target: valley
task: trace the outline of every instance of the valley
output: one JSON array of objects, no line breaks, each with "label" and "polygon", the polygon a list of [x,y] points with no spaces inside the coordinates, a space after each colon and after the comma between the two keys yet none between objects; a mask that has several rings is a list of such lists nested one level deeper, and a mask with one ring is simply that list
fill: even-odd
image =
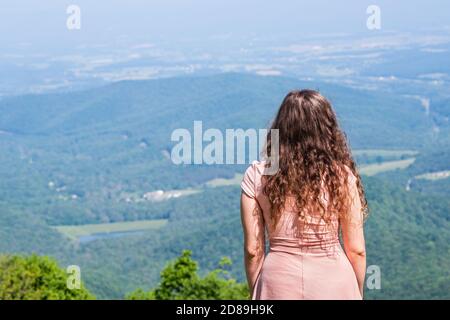
[{"label": "valley", "polygon": [[[190,127],[200,118],[206,127],[221,130],[228,128],[266,128],[286,91],[292,88],[317,87],[333,101],[366,186],[371,213],[367,222],[368,264],[380,265],[383,274],[382,290],[366,292],[370,299],[409,298],[445,298],[450,293],[448,244],[450,240],[449,166],[450,125],[444,120],[449,105],[442,102],[439,109],[431,109],[435,121],[441,123],[438,136],[420,101],[388,92],[382,93],[323,82],[301,80],[294,78],[227,73],[214,75],[139,81],[125,81],[77,92],[6,97],[0,101],[0,129],[16,134],[0,134],[0,253],[33,253],[54,256],[62,266],[79,265],[87,287],[99,298],[121,298],[138,287],[145,289],[153,287],[167,261],[179,255],[183,249],[191,249],[203,272],[214,269],[222,256],[229,256],[233,262],[229,272],[240,281],[244,281],[239,210],[239,184],[247,165],[174,165],[169,156],[174,143],[170,139],[173,130]],[[410,190],[404,189],[411,178]]]}]

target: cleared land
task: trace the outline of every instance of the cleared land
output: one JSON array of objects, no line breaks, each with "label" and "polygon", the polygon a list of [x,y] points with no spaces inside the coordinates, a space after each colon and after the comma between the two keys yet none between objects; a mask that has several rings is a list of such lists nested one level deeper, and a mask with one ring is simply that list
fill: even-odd
[{"label": "cleared land", "polygon": [[423,174],[416,176],[415,175],[415,179],[429,180],[431,181],[449,178],[450,176],[450,170],[446,170],[448,171],[444,171],[429,173]]},{"label": "cleared land", "polygon": [[97,234],[107,233],[124,232],[128,232],[146,230],[154,230],[158,229],[162,227],[167,223],[167,219],[161,219],[157,220],[145,220],[125,222],[120,222],[100,224],[91,224],[67,226],[55,226],[54,228],[61,233],[71,239],[76,239],[82,236],[87,236]]},{"label": "cleared land", "polygon": [[232,178],[227,179],[225,178],[219,178],[213,179],[207,182],[206,185],[206,186],[211,187],[218,187],[225,186],[238,185],[240,184],[243,177],[243,174],[234,174],[236,175]]},{"label": "cleared land", "polygon": [[360,168],[360,174],[368,176],[372,176],[383,172],[396,170],[399,169],[404,169],[410,166],[415,160],[415,158],[411,158],[409,159],[392,161],[388,161],[377,164],[373,164],[362,166]]}]

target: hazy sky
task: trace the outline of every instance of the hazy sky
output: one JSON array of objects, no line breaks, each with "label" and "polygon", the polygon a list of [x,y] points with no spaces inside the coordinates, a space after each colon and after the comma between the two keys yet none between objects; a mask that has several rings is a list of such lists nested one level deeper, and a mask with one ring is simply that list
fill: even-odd
[{"label": "hazy sky", "polygon": [[[275,1],[259,0],[117,0],[15,0],[0,2],[0,13],[1,44],[10,43],[30,42],[35,45],[56,46],[79,42],[95,43],[101,41],[113,41],[121,36],[173,39],[197,38],[201,39],[209,36],[226,35],[230,36],[249,35],[253,36],[287,34],[303,35],[340,32],[351,33],[366,32],[366,8],[371,4],[377,4],[381,9],[383,30],[415,30],[450,26],[450,1],[446,0],[352,0],[332,1],[316,0],[312,1],[290,0],[279,0]],[[66,7],[71,4],[77,4],[81,9],[82,27],[80,31],[71,32],[66,29]]]}]

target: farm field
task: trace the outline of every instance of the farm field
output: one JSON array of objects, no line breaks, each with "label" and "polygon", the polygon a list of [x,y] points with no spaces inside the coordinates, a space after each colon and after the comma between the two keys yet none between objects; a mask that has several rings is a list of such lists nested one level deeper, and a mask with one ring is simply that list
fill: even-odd
[{"label": "farm field", "polygon": [[91,224],[68,226],[59,226],[53,227],[62,234],[71,239],[75,240],[81,237],[89,236],[97,234],[114,233],[118,233],[139,231],[150,230],[154,230],[158,229],[162,227],[167,223],[167,219],[160,219],[156,220],[146,220],[125,222],[121,222],[98,224]]},{"label": "farm field", "polygon": [[364,165],[360,167],[360,174],[363,175],[369,176],[373,176],[380,173],[390,171],[401,169],[405,169],[415,162],[415,158],[411,158],[409,159],[392,161],[388,161],[380,163],[372,164],[368,165]]}]

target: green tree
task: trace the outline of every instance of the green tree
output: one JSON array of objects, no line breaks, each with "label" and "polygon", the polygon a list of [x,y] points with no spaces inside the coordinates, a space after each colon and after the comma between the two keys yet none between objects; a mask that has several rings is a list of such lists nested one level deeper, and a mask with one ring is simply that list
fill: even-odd
[{"label": "green tree", "polygon": [[11,255],[0,256],[0,300],[79,300],[94,299],[94,296],[86,289],[82,286],[78,289],[69,289],[67,285],[68,274],[62,269],[58,265],[54,259],[48,257],[34,255],[26,257]]},{"label": "green tree", "polygon": [[184,250],[181,256],[174,261],[169,263],[161,273],[161,281],[158,286],[148,293],[140,289],[135,291],[126,297],[127,299],[138,300],[168,300],[189,299],[193,300],[200,299],[222,300],[226,299],[235,300],[249,299],[249,295],[247,286],[241,283],[237,283],[235,279],[231,278],[225,267],[231,265],[231,260],[227,258],[222,258],[218,269],[212,271],[202,278],[198,274],[198,264],[191,256],[191,251]]}]

